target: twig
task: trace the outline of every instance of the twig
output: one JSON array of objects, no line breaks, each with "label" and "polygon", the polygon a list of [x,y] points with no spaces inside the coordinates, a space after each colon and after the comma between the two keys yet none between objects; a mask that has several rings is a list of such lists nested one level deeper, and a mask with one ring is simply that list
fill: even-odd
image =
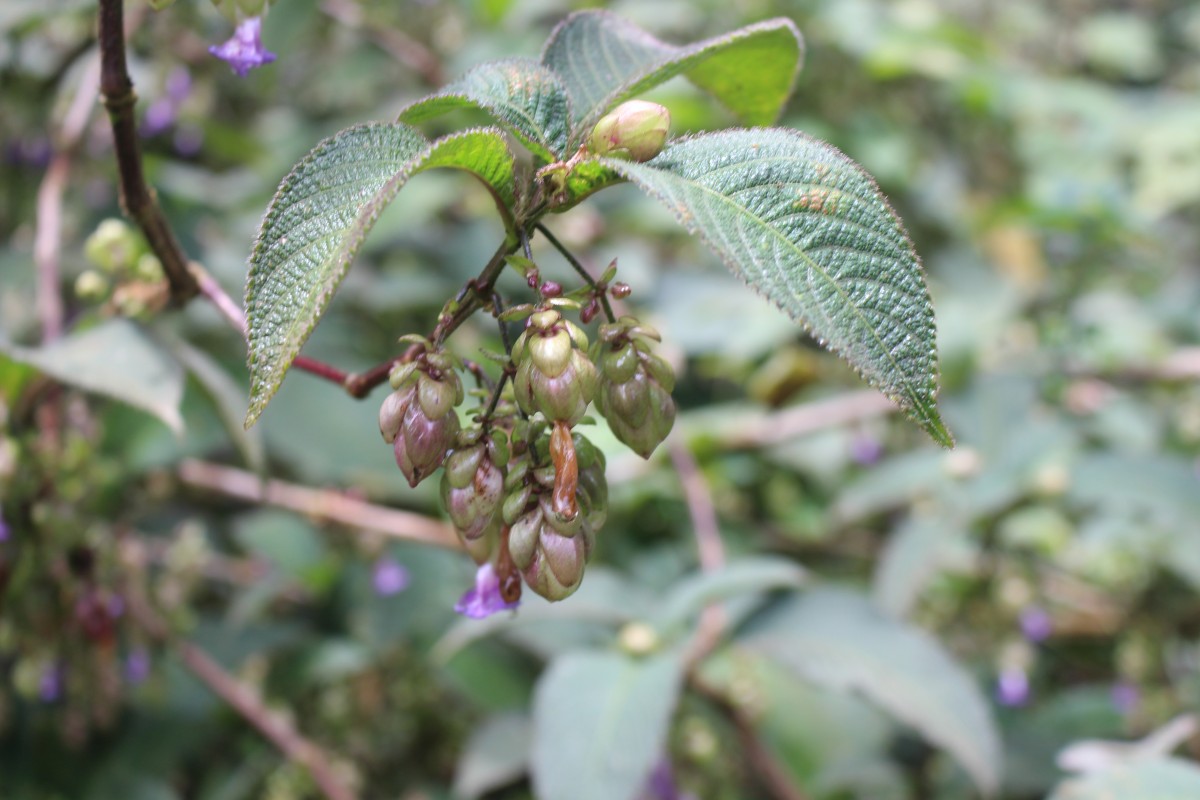
[{"label": "twig", "polygon": [[615,316],[605,291],[591,275],[565,245],[560,242],[545,225],[539,222],[534,226],[568,262],[572,267],[585,281],[590,286],[597,290],[596,295],[599,299],[607,318],[610,323],[615,321]]},{"label": "twig", "polygon": [[61,336],[63,325],[63,306],[61,296],[59,258],[61,241],[62,203],[73,156],[94,106],[99,84],[100,63],[98,58],[93,58],[86,66],[73,99],[63,121],[54,145],[55,151],[38,191],[34,246],[34,256],[37,272],[37,303],[42,326],[43,342],[48,342]]},{"label": "twig", "polygon": [[110,119],[119,178],[121,204],[125,211],[141,229],[150,247],[161,263],[169,285],[171,301],[180,306],[199,292],[199,287],[188,266],[188,261],[144,176],[134,110],[137,98],[127,70],[123,21],[123,0],[99,0],[99,37],[101,62],[100,91]]},{"label": "twig", "polygon": [[506,240],[497,250],[479,275],[464,286],[457,302],[442,314],[430,339],[435,347],[440,346],[467,319],[484,305],[483,298],[491,299],[495,283],[505,266],[507,257],[517,250],[521,246],[519,241]]},{"label": "twig", "polygon": [[717,432],[716,437],[726,448],[756,448],[770,445],[828,428],[895,412],[898,408],[883,395],[873,390],[848,393],[791,407],[766,416],[760,414],[750,419],[729,424],[726,433]]},{"label": "twig", "polygon": [[[395,364],[408,358],[407,354],[401,357],[391,359],[361,373],[347,373],[321,361],[305,356],[296,356],[291,366],[339,385],[352,397],[359,399],[366,397],[372,389],[384,382]],[[242,308],[201,265],[191,261],[188,268],[197,284],[199,294],[210,301],[235,330],[239,331],[244,340],[248,337],[247,319]]]},{"label": "twig", "polygon": [[741,744],[755,776],[772,795],[779,800],[808,800],[807,794],[797,787],[786,769],[758,736],[753,721],[743,709],[718,690],[692,675],[688,684],[699,694],[713,702],[734,724]]},{"label": "twig", "polygon": [[[671,441],[668,448],[671,459],[680,479],[697,546],[699,562],[703,571],[712,572],[720,569],[726,564],[726,554],[719,528],[719,522],[712,502],[710,489],[693,455],[686,445],[678,441]],[[708,605],[700,616],[696,635],[688,655],[688,665],[695,665],[717,645],[726,622],[725,615],[719,605]]]},{"label": "twig", "polygon": [[339,773],[333,759],[324,750],[301,734],[286,717],[270,709],[255,689],[237,679],[197,645],[175,636],[138,590],[126,590],[125,595],[131,615],[152,638],[173,648],[186,668],[270,742],[289,760],[305,768],[328,800],[354,800],[356,794]]},{"label": "twig", "polygon": [[343,25],[356,30],[365,29],[365,35],[398,61],[418,73],[428,86],[440,87],[445,81],[440,61],[434,53],[419,41],[396,29],[368,25],[361,7],[345,0],[326,0],[320,8],[323,12]]},{"label": "twig", "polygon": [[275,506],[300,513],[319,521],[373,531],[389,537],[457,550],[462,548],[450,525],[425,516],[365,502],[336,491],[310,488],[278,480],[263,481],[256,474],[233,468],[195,460],[186,460],[178,467],[178,475],[183,484],[247,501]]}]

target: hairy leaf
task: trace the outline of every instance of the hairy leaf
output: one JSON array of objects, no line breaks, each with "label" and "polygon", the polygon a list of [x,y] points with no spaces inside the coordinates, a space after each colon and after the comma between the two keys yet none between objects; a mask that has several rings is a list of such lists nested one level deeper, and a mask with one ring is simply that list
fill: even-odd
[{"label": "hairy leaf", "polygon": [[697,573],[676,584],[663,602],[657,620],[661,628],[668,629],[681,624],[708,605],[738,595],[801,587],[807,579],[807,573],[801,566],[787,559],[769,556],[758,556],[735,560],[716,571]]},{"label": "hairy leaf", "polygon": [[1049,800],[1149,800],[1193,800],[1200,796],[1200,770],[1194,763],[1172,758],[1159,758],[1119,765],[1098,773],[1065,781],[1056,788]]},{"label": "hairy leaf", "polygon": [[683,73],[696,85],[709,92],[748,125],[770,124],[776,119],[793,88],[803,55],[803,41],[794,23],[784,18],[763,21],[724,35],[681,47],[667,44],[613,13],[593,10],[574,13],[556,27],[543,50],[542,61],[561,76],[572,102],[572,146],[581,142],[604,113],[618,103]]},{"label": "hairy leaf", "polygon": [[140,325],[126,318],[113,318],[83,331],[74,333],[42,348],[19,347],[0,340],[0,352],[18,362],[30,365],[65,384],[116,399],[154,415],[177,433],[183,433],[184,425],[179,409],[183,394],[185,375],[179,362]]},{"label": "hairy leaf", "polygon": [[549,69],[534,59],[513,58],[477,65],[461,78],[432,95],[414,102],[401,111],[399,121],[415,124],[460,108],[476,108],[487,112],[503,127],[519,139],[532,153],[551,163],[565,155],[568,135],[569,106],[566,90],[557,76]]},{"label": "hairy leaf", "polygon": [[668,726],[678,695],[683,665],[678,655],[664,654],[636,660],[616,653],[575,651],[555,659],[538,682],[533,705],[534,729],[531,767],[535,795],[541,800],[635,800],[657,760],[663,755]]},{"label": "hairy leaf", "polygon": [[531,733],[531,721],[523,714],[507,713],[494,716],[484,721],[471,735],[458,762],[454,782],[455,795],[472,800],[511,783],[525,773],[528,768]]},{"label": "hairy leaf", "polygon": [[252,397],[244,424],[251,426],[279,387],[291,363],[323,313],[365,237],[386,206],[413,175],[435,167],[457,168],[474,174],[491,190],[506,221],[513,202],[513,158],[501,131],[494,129],[468,130],[429,143],[415,130],[403,124],[374,123],[350,128],[320,143],[284,180],[266,213],[251,259],[246,296]]},{"label": "hairy leaf", "polygon": [[238,381],[234,380],[212,356],[180,339],[168,339],[167,344],[180,363],[192,375],[213,404],[222,425],[250,469],[261,474],[266,470],[265,446],[259,429],[247,430],[242,426],[242,407],[245,395],[245,387]]},{"label": "hairy leaf", "polygon": [[740,639],[747,648],[765,654],[810,680],[845,690],[857,690],[955,756],[985,794],[994,791],[999,784],[1001,755],[1000,738],[986,701],[969,674],[943,651],[936,641],[919,630],[885,616],[862,594],[838,589],[817,590],[773,608],[749,625]]},{"label": "hairy leaf", "polygon": [[715,132],[671,143],[656,159],[643,164],[607,159],[600,160],[664,204],[688,231],[702,238],[736,274],[802,324],[908,412],[938,442],[949,447],[953,441],[936,408],[937,379],[936,336],[933,311],[920,263],[903,227],[869,175],[832,146],[795,131],[780,128]]}]

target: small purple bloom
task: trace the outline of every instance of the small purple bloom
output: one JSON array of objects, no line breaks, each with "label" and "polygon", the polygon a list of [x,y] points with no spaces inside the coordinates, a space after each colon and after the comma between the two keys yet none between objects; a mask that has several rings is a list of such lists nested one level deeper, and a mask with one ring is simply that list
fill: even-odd
[{"label": "small purple bloom", "polygon": [[680,791],[675,779],[672,765],[670,759],[665,757],[657,762],[649,776],[639,800],[695,800],[695,796],[690,793],[684,793]]},{"label": "small purple bloom", "polygon": [[855,463],[862,466],[869,466],[877,463],[882,456],[884,451],[883,444],[876,437],[865,434],[858,434],[850,441],[849,450],[850,458]]},{"label": "small purple bloom", "polygon": [[223,43],[209,48],[211,54],[227,62],[239,77],[245,77],[250,69],[262,66],[275,60],[277,55],[266,50],[261,41],[261,17],[250,17],[239,23],[232,37]]},{"label": "small purple bloom", "polygon": [[10,529],[8,523],[3,519],[2,508],[0,508],[0,543],[8,540],[10,536]]},{"label": "small purple bloom", "polygon": [[127,682],[134,685],[142,683],[149,677],[151,665],[149,654],[144,649],[137,649],[130,652],[126,657],[124,663],[124,675]]},{"label": "small purple bloom", "polygon": [[54,664],[44,670],[39,680],[38,691],[39,698],[42,702],[50,703],[60,699],[63,689],[64,676],[62,665]]},{"label": "small purple bloom", "polygon": [[1135,711],[1140,703],[1141,698],[1139,689],[1133,684],[1127,681],[1119,681],[1112,687],[1111,698],[1114,706],[1120,713],[1127,715]]},{"label": "small purple bloom", "polygon": [[409,571],[401,564],[391,557],[383,556],[375,564],[373,572],[373,583],[376,592],[383,596],[390,596],[400,593],[409,586]]},{"label": "small purple bloom", "polygon": [[520,602],[506,603],[501,595],[499,579],[491,563],[485,563],[477,569],[474,588],[466,592],[453,609],[458,613],[474,619],[481,619],[504,610],[516,608]]},{"label": "small purple bloom", "polygon": [[996,691],[996,699],[999,704],[1010,707],[1024,706],[1028,702],[1031,693],[1027,674],[1022,668],[1007,668],[1002,670],[997,680]]},{"label": "small purple bloom", "polygon": [[1035,606],[1029,606],[1021,612],[1019,620],[1020,629],[1024,637],[1030,642],[1039,643],[1049,638],[1053,631],[1053,623],[1049,614],[1042,608]]}]

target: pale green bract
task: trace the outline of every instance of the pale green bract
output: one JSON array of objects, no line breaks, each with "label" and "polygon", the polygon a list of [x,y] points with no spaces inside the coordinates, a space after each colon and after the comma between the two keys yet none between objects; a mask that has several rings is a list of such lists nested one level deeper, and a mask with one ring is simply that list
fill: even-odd
[{"label": "pale green bract", "polygon": [[277,390],[300,349],[325,310],[364,239],[388,203],[414,174],[436,167],[458,168],[476,175],[491,191],[507,225],[513,204],[513,158],[501,131],[494,129],[467,130],[429,143],[417,130],[399,123],[375,123],[349,128],[319,144],[282,183],[265,215],[250,261],[246,300],[252,397],[244,424],[251,426]]},{"label": "pale green bract", "polygon": [[606,159],[600,161],[664,204],[687,230],[707,243],[735,274],[778,305],[901,406],[940,443],[950,447],[952,440],[936,409],[937,378],[936,337],[933,311],[920,263],[903,227],[868,173],[833,147],[794,130],[767,128],[709,133],[671,143],[657,158],[644,164]]}]

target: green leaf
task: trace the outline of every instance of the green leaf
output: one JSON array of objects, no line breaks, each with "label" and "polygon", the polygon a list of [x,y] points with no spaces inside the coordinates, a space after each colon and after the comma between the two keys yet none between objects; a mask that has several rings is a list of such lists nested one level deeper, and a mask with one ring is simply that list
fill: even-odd
[{"label": "green leaf", "polygon": [[569,109],[567,93],[557,75],[534,59],[513,58],[480,64],[469,71],[461,78],[432,95],[416,101],[403,109],[398,117],[401,122],[416,124],[457,109],[474,108],[487,112],[503,127],[519,139],[532,153],[551,163],[563,157],[567,148]]},{"label": "green leaf", "polygon": [[508,713],[494,716],[486,720],[472,733],[458,762],[454,782],[454,792],[456,796],[472,800],[513,782],[526,772],[528,768],[532,726],[529,718],[523,715]]},{"label": "green leaf", "polygon": [[1049,800],[1148,800],[1194,800],[1200,796],[1200,769],[1194,764],[1177,758],[1149,760],[1116,766],[1098,773],[1065,781],[1058,786]]},{"label": "green leaf", "polygon": [[492,192],[508,225],[513,201],[513,159],[502,132],[496,129],[468,130],[428,143],[416,130],[402,124],[374,123],[350,128],[320,143],[284,180],[269,207],[252,254],[247,286],[251,400],[244,425],[251,426],[279,387],[293,360],[327,307],[359,247],[385,207],[414,174],[437,167],[459,168],[479,177]]},{"label": "green leaf", "polygon": [[179,409],[182,398],[185,378],[183,369],[171,354],[140,325],[126,318],[113,318],[83,331],[73,333],[43,348],[25,348],[0,340],[0,351],[15,361],[32,366],[62,383],[118,400],[156,416],[178,435],[185,429]]},{"label": "green leaf", "polygon": [[687,230],[703,239],[732,271],[803,325],[897,403],[941,445],[952,446],[952,439],[937,411],[936,336],[933,311],[920,262],[898,218],[866,171],[831,146],[795,131],[781,129],[727,130],[674,142],[652,161],[643,164],[606,159],[600,160],[664,204]]},{"label": "green leaf", "polygon": [[840,589],[821,589],[784,602],[748,624],[740,640],[750,650],[767,655],[807,679],[839,689],[859,691],[956,757],[982,791],[991,794],[999,784],[1001,764],[1001,743],[987,703],[969,674],[949,657],[934,639],[920,630],[883,616],[863,594]]},{"label": "green leaf", "polygon": [[669,723],[676,703],[682,675],[682,662],[677,654],[665,654],[639,659],[608,652],[575,651],[553,660],[537,685],[533,707],[534,728],[531,769],[535,795],[541,800],[635,800],[656,762],[663,755]]},{"label": "green leaf", "polygon": [[807,579],[806,571],[796,563],[779,557],[762,556],[735,560],[717,571],[697,573],[676,584],[664,600],[657,621],[662,629],[667,630],[683,624],[709,604],[743,594],[763,592],[779,589],[793,589],[801,587]]},{"label": "green leaf", "polygon": [[572,102],[572,146],[584,140],[600,117],[615,105],[681,74],[714,96],[747,125],[762,125],[774,122],[791,93],[803,57],[803,40],[793,21],[783,18],[767,20],[684,47],[667,44],[613,13],[593,10],[574,13],[556,27],[543,50],[542,61],[562,78]]},{"label": "green leaf", "polygon": [[266,466],[265,447],[260,430],[246,430],[242,424],[242,407],[244,403],[245,387],[231,377],[217,361],[203,351],[180,339],[168,341],[169,347],[176,358],[195,379],[212,403],[223,426],[248,467],[259,474],[264,473]]},{"label": "green leaf", "polygon": [[906,617],[928,584],[951,561],[953,556],[966,549],[964,526],[941,508],[935,513],[921,514],[910,517],[892,532],[877,564],[873,582],[873,598],[877,606],[886,613],[899,618]]}]

